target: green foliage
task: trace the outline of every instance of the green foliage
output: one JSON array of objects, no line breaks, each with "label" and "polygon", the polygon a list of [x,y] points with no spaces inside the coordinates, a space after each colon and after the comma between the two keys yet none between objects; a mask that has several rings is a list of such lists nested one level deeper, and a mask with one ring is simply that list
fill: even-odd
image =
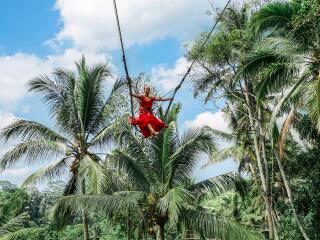
[{"label": "green foliage", "polygon": [[206,153],[210,155],[216,150],[212,131],[208,128],[187,131],[184,135],[178,136],[176,126],[177,110],[175,105],[168,117],[172,119],[168,128],[164,130],[155,138],[147,142],[139,141],[133,130],[121,128],[119,134],[122,138],[120,147],[114,150],[108,157],[112,169],[116,169],[122,178],[116,178],[116,189],[112,194],[67,196],[60,199],[53,213],[53,217],[59,225],[64,226],[64,219],[68,218],[69,214],[79,214],[82,209],[92,209],[101,211],[111,217],[120,213],[125,216],[129,214],[134,216],[135,220],[131,222],[142,235],[148,234],[153,235],[157,231],[163,231],[164,226],[170,232],[175,231],[178,226],[192,230],[204,236],[215,236],[225,239],[250,239],[256,236],[237,224],[225,218],[216,216],[197,206],[197,202],[209,192],[214,195],[233,189],[241,179],[235,174],[227,174],[209,179],[196,183],[187,180],[192,179],[192,172],[199,156]]},{"label": "green foliage", "polygon": [[[41,76],[30,81],[30,90],[40,94],[52,115],[54,130],[30,120],[17,120],[2,131],[0,136],[4,141],[19,140],[18,144],[0,158],[0,166],[2,170],[21,163],[32,165],[42,162],[51,162],[48,166],[29,176],[21,189],[5,181],[0,181],[0,240],[31,240],[35,239],[70,240],[83,238],[82,220],[80,216],[84,210],[88,211],[90,239],[100,240],[123,239],[150,239],[164,232],[167,239],[181,239],[185,232],[189,231],[204,238],[213,236],[220,239],[257,239],[264,234],[290,240],[305,239],[315,240],[320,239],[320,189],[320,135],[320,2],[316,0],[267,1],[261,0],[230,4],[204,49],[199,49],[206,33],[199,36],[186,56],[191,60],[201,51],[193,76],[194,94],[198,97],[204,96],[204,101],[223,106],[222,110],[229,127],[228,132],[206,128],[189,130],[182,135],[177,134],[177,117],[180,110],[180,105],[173,106],[166,119],[168,127],[155,138],[145,141],[127,123],[127,92],[123,92],[124,80],[117,80],[106,97],[104,85],[111,72],[106,64],[87,66],[84,57],[76,64],[77,72],[58,69],[53,73],[53,77]],[[193,170],[202,155],[209,156],[207,165],[232,158],[239,163],[239,170],[245,173],[245,181],[237,174],[231,173],[198,182],[193,181]],[[30,186],[48,181],[47,189],[41,192]],[[141,91],[144,75],[138,75],[134,88]],[[224,149],[217,149],[215,142],[220,140],[230,143]],[[268,217],[280,228],[271,232]],[[291,126],[298,131],[299,140],[290,133]],[[66,182],[49,182],[57,178],[64,178]],[[285,117],[286,121],[279,125],[280,117]],[[159,107],[159,116],[164,117],[162,111]],[[268,199],[273,203],[268,210]],[[106,153],[111,144],[111,152]]]},{"label": "green foliage", "polygon": [[[0,240],[37,240],[41,239],[52,240],[72,240],[82,238],[83,231],[79,219],[75,219],[73,223],[61,231],[57,231],[56,226],[50,222],[48,216],[52,208],[63,192],[64,182],[50,182],[45,189],[41,192],[34,188],[26,190],[17,188],[16,186],[8,182],[2,182],[1,186],[3,190],[0,190],[0,215],[1,219],[0,226]],[[126,234],[125,219],[117,218],[118,223],[102,215],[98,215],[94,212],[90,212],[90,231],[93,239],[109,240],[113,239],[126,240]]]},{"label": "green foliage", "polygon": [[[272,229],[270,222],[280,223],[279,235],[275,228],[272,234],[283,239],[317,239],[318,227],[312,224],[318,222],[316,205],[310,203],[314,201],[313,193],[318,192],[310,186],[317,183],[311,174],[302,176],[298,174],[306,166],[316,166],[310,162],[303,161],[292,163],[303,152],[301,146],[293,142],[290,132],[291,127],[302,127],[299,133],[303,145],[318,148],[320,118],[319,77],[320,65],[319,22],[320,2],[315,0],[294,0],[290,1],[250,1],[237,5],[231,5],[222,18],[222,20],[205,49],[201,52],[194,78],[195,96],[205,95],[204,102],[210,101],[222,108],[230,127],[231,145],[214,153],[208,164],[224,160],[231,157],[240,163],[239,169],[250,173],[254,186],[249,194],[251,202],[242,201],[237,206],[237,218],[240,222],[257,227],[263,233],[268,225]],[[236,202],[214,198],[210,203],[213,210],[221,214],[230,215],[234,207]],[[201,42],[202,34],[189,53],[190,60],[195,56]],[[274,210],[268,210],[267,196],[272,196]],[[285,117],[286,121],[280,125],[280,117]],[[219,139],[226,139],[220,134],[215,134]],[[310,204],[316,208],[309,212]],[[276,216],[272,216],[272,211],[279,212]],[[307,122],[304,116],[300,116],[306,113],[308,117]],[[314,150],[309,149],[304,154],[310,153]],[[267,215],[263,216],[266,207]],[[302,206],[307,207],[303,212]],[[319,197],[315,193],[315,200]],[[229,207],[223,208],[226,203]],[[276,165],[273,159],[277,159]],[[241,207],[246,202],[245,207]],[[270,221],[266,221],[268,216]]]}]

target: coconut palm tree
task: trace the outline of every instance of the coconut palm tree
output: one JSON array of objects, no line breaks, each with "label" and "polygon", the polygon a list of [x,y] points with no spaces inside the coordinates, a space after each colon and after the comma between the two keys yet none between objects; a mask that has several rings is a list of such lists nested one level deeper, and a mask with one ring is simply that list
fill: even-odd
[{"label": "coconut palm tree", "polygon": [[[298,0],[286,2],[275,2],[267,4],[254,15],[252,19],[252,26],[255,31],[262,34],[262,40],[253,53],[248,56],[244,63],[243,72],[245,76],[257,75],[259,79],[257,86],[257,97],[260,102],[264,101],[268,98],[273,98],[274,109],[270,120],[269,127],[270,137],[275,147],[275,152],[274,152],[293,212],[304,239],[309,239],[303,228],[296,214],[293,204],[291,189],[283,168],[281,160],[284,150],[285,139],[297,111],[301,106],[306,105],[306,110],[313,121],[319,128],[320,124],[319,104],[320,62],[319,54],[320,49],[318,33],[313,35],[309,28],[305,27],[305,21],[301,22],[296,20],[303,18],[306,10],[306,6],[319,5],[316,1],[309,1]],[[288,107],[287,116],[279,135],[276,123],[277,116],[283,113]],[[317,22],[313,22],[314,28],[313,33],[317,33]]]},{"label": "coconut palm tree", "polygon": [[[208,45],[203,51],[200,59],[198,62],[199,71],[194,73],[195,91],[196,95],[205,94],[205,101],[210,101],[221,106],[221,98],[228,109],[229,113],[235,116],[241,116],[243,122],[239,126],[245,131],[237,131],[236,135],[242,134],[246,135],[252,148],[257,166],[257,175],[259,178],[259,184],[265,202],[269,233],[269,239],[277,238],[277,226],[272,201],[272,196],[270,184],[270,164],[267,157],[265,139],[266,131],[263,119],[265,110],[263,106],[258,105],[255,90],[255,77],[243,75],[240,71],[247,55],[253,51],[257,38],[248,28],[251,15],[247,4],[240,6],[232,6],[226,10],[218,29],[212,36]],[[193,51],[190,52],[190,58],[193,58]],[[196,43],[194,51],[198,51]],[[231,117],[231,123],[235,119]]]},{"label": "coconut palm tree", "polygon": [[[29,166],[50,161],[50,165],[37,171],[26,179],[24,185],[32,184],[57,177],[62,177],[67,180],[64,195],[84,193],[89,194],[99,192],[99,187],[101,171],[99,153],[105,150],[110,131],[106,131],[111,125],[116,124],[113,119],[115,115],[115,103],[120,87],[124,84],[120,81],[116,81],[109,95],[106,99],[104,85],[111,72],[107,64],[101,64],[88,67],[84,57],[77,64],[77,73],[59,69],[53,72],[52,77],[44,76],[36,78],[29,83],[30,91],[40,93],[44,102],[48,105],[56,131],[38,122],[20,119],[11,124],[2,131],[1,138],[6,141],[11,140],[19,140],[20,142],[2,156],[0,162],[1,170],[6,169],[22,162]],[[88,222],[86,209],[83,213],[84,239],[88,240]]]},{"label": "coconut palm tree", "polygon": [[109,163],[113,163],[115,167],[124,174],[126,182],[130,183],[131,187],[120,188],[112,194],[94,195],[79,195],[63,197],[58,203],[54,210],[54,219],[64,219],[67,213],[79,213],[80,209],[89,207],[103,211],[110,215],[121,212],[121,213],[135,215],[141,229],[148,230],[149,234],[159,232],[160,239],[165,239],[165,229],[172,229],[178,226],[205,236],[214,236],[220,239],[246,239],[257,238],[240,226],[225,219],[213,215],[196,203],[209,192],[216,194],[232,189],[241,182],[239,176],[232,174],[228,174],[212,178],[196,183],[191,181],[193,170],[201,155],[213,153],[216,149],[213,135],[208,128],[193,130],[188,130],[182,137],[178,135],[177,130],[176,119],[179,106],[174,106],[167,118],[168,128],[160,133],[157,137],[149,141],[144,142],[139,139],[129,127],[123,127],[117,134],[121,139],[121,147],[114,150],[108,157]]},{"label": "coconut palm tree", "polygon": [[252,26],[256,33],[261,33],[263,37],[261,46],[252,54],[248,57],[243,71],[247,74],[262,72],[264,75],[259,88],[260,98],[272,94],[282,88],[287,89],[285,94],[280,95],[279,102],[275,109],[271,123],[273,124],[277,115],[290,98],[299,94],[301,99],[306,105],[310,116],[319,127],[320,125],[318,86],[320,79],[320,41],[318,32],[319,21],[312,22],[314,29],[313,34],[310,34],[310,29],[306,28],[302,22],[296,21],[304,16],[307,10],[305,5],[317,5],[319,8],[319,1],[312,1],[296,0],[285,2],[275,2],[267,4],[252,17]]}]

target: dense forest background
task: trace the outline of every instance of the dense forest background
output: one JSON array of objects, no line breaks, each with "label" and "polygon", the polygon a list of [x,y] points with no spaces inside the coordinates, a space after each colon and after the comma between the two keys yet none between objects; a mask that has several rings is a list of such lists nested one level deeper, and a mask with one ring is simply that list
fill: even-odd
[{"label": "dense forest background", "polygon": [[[320,2],[316,0],[268,1],[232,1],[224,13],[219,9],[212,9],[209,13],[220,22],[203,49],[202,44],[208,33],[202,33],[188,48],[187,59],[197,61],[188,81],[193,83],[194,97],[214,105],[223,112],[229,127],[229,132],[223,132],[207,127],[178,131],[177,119],[185,107],[175,103],[166,115],[160,104],[154,112],[169,125],[156,137],[146,141],[127,123],[130,102],[126,81],[122,79],[117,80],[107,95],[104,86],[104,80],[112,74],[108,65],[87,66],[84,56],[77,64],[77,73],[58,69],[53,73],[53,77],[41,76],[30,81],[29,89],[41,96],[53,118],[55,128],[51,129],[32,120],[17,120],[1,132],[1,139],[5,141],[15,140],[19,143],[1,157],[0,166],[2,170],[18,164],[32,165],[38,162],[49,162],[49,166],[38,171],[27,178],[21,188],[6,181],[0,182],[0,239],[36,240],[111,239],[280,239],[287,240],[310,239],[315,240],[320,239],[320,132]],[[231,158],[239,164],[238,171],[196,182],[193,173],[195,167],[204,156],[208,161],[205,166]],[[146,76],[141,75],[133,79],[133,88],[136,93],[142,91]]]}]

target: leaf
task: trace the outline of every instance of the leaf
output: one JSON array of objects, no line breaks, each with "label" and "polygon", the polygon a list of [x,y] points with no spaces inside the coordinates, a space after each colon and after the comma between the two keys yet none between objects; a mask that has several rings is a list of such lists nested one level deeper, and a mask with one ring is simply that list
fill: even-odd
[{"label": "leaf", "polygon": [[54,131],[39,123],[33,121],[23,120],[18,120],[4,128],[1,132],[0,138],[4,139],[6,141],[19,138],[23,140],[41,139],[54,141],[67,142],[67,140],[63,137]]},{"label": "leaf", "polygon": [[182,186],[178,186],[171,189],[162,197],[159,199],[157,207],[162,215],[164,217],[168,215],[169,217],[169,221],[172,226],[176,226],[179,220],[181,208],[182,209],[186,203],[191,202],[194,198],[192,192],[186,189]]},{"label": "leaf", "polygon": [[136,184],[142,188],[147,189],[148,189],[150,185],[149,180],[146,174],[146,169],[145,169],[140,165],[136,159],[132,158],[133,157],[132,155],[128,155],[127,153],[117,149],[115,150],[114,150],[111,156],[111,157],[118,166],[121,169],[127,174],[129,178],[131,183],[135,185]]},{"label": "leaf", "polygon": [[291,2],[274,2],[267,4],[255,14],[253,16],[251,20],[252,26],[255,32],[260,32],[265,31],[272,28],[277,30],[281,29],[285,29],[287,31],[291,31],[290,23],[294,16],[296,15],[300,8],[299,4],[289,1]]},{"label": "leaf", "polygon": [[142,212],[138,204],[132,199],[128,199],[128,198],[110,195],[75,195],[63,197],[59,200],[53,209],[50,218],[54,220],[60,230],[62,228],[68,223],[68,219],[71,214],[81,214],[82,209],[88,209],[97,210],[105,213],[111,216],[120,213],[127,214],[128,210],[133,211],[141,216]]},{"label": "leaf", "polygon": [[60,142],[47,140],[36,140],[32,141],[26,141],[21,143],[17,145],[11,150],[7,152],[1,157],[0,162],[0,167],[2,170],[12,166],[16,164],[20,159],[24,158],[28,164],[33,164],[37,162],[42,161],[48,160],[48,158],[57,156],[61,154],[65,154],[67,147],[66,145]]},{"label": "leaf", "polygon": [[43,182],[48,180],[52,180],[58,177],[62,178],[63,176],[67,176],[69,168],[69,166],[67,162],[68,158],[63,158],[51,164],[37,171],[31,175],[23,182],[22,187],[24,187],[38,183],[43,183]]},{"label": "leaf", "polygon": [[197,232],[203,236],[213,238],[217,238],[223,240],[251,240],[263,239],[258,235],[256,235],[245,228],[245,227],[233,222],[230,220],[220,217],[218,217],[203,210],[186,209],[181,212],[181,222],[185,227],[186,229]]},{"label": "leaf", "polygon": [[78,169],[78,177],[82,187],[82,193],[85,194],[96,194],[101,193],[101,182],[104,177],[103,172],[104,174],[102,167],[98,161],[100,160],[95,155],[91,154],[86,154],[80,161],[80,163]]},{"label": "leaf", "polygon": [[[191,186],[190,190],[195,193],[196,193],[197,196],[207,195],[206,194],[210,193],[216,196],[231,190],[236,190],[238,186],[243,185],[244,187],[244,182],[242,178],[237,174],[233,172],[232,172],[230,173],[229,173],[210,178],[203,181],[197,183],[192,186]],[[243,194],[244,190],[245,189],[241,189]]]},{"label": "leaf", "polygon": [[284,94],[273,110],[270,120],[269,125],[269,132],[271,137],[271,139],[274,132],[274,129],[276,125],[276,119],[278,114],[283,106],[288,100],[299,86],[305,81],[305,77],[307,76],[302,76],[299,80],[294,83]]},{"label": "leaf", "polygon": [[236,161],[240,162],[245,153],[244,153],[242,148],[234,145],[232,145],[232,146],[224,148],[218,151],[211,154],[210,158],[207,162],[203,167],[203,168],[207,167],[211,164],[217,163],[229,159],[227,158],[232,158]]},{"label": "leaf", "polygon": [[284,153],[285,145],[288,133],[293,122],[295,117],[295,111],[297,110],[293,106],[289,113],[284,122],[280,132],[280,137],[278,143],[279,149],[279,153],[280,157],[283,157]]}]

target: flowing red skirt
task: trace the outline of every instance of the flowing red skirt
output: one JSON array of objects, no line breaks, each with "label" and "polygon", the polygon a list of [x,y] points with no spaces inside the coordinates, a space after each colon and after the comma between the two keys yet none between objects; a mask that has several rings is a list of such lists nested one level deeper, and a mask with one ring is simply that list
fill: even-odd
[{"label": "flowing red skirt", "polygon": [[163,121],[154,116],[151,112],[145,111],[141,111],[139,117],[129,118],[129,122],[133,125],[134,125],[138,126],[141,131],[141,132],[145,139],[151,136],[151,133],[148,127],[148,124],[152,124],[151,125],[156,132],[159,132],[161,129],[169,127],[163,122]]}]

